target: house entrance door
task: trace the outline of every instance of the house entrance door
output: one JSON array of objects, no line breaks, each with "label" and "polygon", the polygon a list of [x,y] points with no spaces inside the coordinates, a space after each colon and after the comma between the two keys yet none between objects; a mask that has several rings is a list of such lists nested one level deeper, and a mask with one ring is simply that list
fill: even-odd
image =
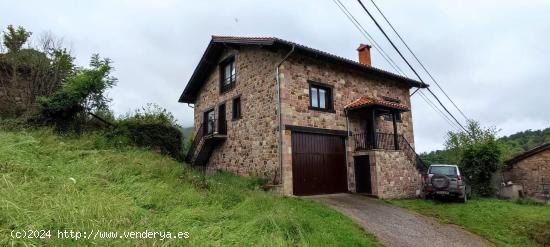
[{"label": "house entrance door", "polygon": [[362,156],[355,156],[354,159],[355,168],[356,188],[356,192],[359,193],[372,194],[371,177],[370,166],[369,161],[369,157],[368,155],[364,155]]}]

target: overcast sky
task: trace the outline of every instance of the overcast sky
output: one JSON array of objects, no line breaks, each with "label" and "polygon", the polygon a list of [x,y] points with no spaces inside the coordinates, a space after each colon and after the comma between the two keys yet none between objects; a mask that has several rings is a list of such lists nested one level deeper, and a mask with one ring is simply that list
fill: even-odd
[{"label": "overcast sky", "polygon": [[[92,52],[113,59],[119,83],[110,92],[112,107],[117,114],[122,114],[153,101],[174,113],[184,126],[192,126],[192,109],[177,101],[209,41],[211,35],[275,36],[355,60],[357,44],[366,41],[331,0],[289,1],[276,0],[270,1],[129,1],[100,0],[90,1],[12,1],[0,0],[0,28],[4,29],[8,24],[21,25],[33,32],[35,37],[48,31],[64,39],[65,45],[71,49],[79,65],[86,65]],[[550,1],[523,0],[519,1],[495,1],[417,0],[409,1],[377,0],[379,6],[450,96],[467,115],[485,125],[500,128],[503,136],[522,130],[550,127],[549,67],[550,47],[547,42],[550,37]],[[442,147],[446,131],[451,128],[448,123],[416,94],[412,97],[415,138],[417,151],[427,151]],[[399,60],[397,55],[354,0],[341,0],[393,58]],[[378,53],[373,52],[373,66],[392,71]],[[464,121],[448,101],[444,102],[459,120]],[[369,0],[363,0],[367,7],[372,8]],[[432,89],[444,97],[432,84]],[[402,62],[400,66],[405,70],[406,66]]]}]

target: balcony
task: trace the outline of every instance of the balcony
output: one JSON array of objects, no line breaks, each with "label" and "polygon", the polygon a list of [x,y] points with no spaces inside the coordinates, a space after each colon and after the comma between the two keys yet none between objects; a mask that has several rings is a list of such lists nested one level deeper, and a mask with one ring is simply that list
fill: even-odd
[{"label": "balcony", "polygon": [[355,144],[355,151],[364,151],[377,149],[390,150],[399,150],[400,148],[399,143],[399,139],[404,137],[400,136],[402,135],[397,135],[397,146],[395,140],[396,135],[393,134],[376,132],[371,134],[365,133],[352,134],[352,139]]},{"label": "balcony", "polygon": [[218,144],[226,139],[227,135],[227,124],[225,119],[221,119],[211,118],[202,123],[197,131],[194,136],[194,139],[190,148],[189,149],[185,160],[193,165],[206,165],[214,147]]},{"label": "balcony", "polygon": [[373,133],[360,133],[354,134],[350,136],[350,141],[354,143],[355,151],[385,150],[401,150],[409,160],[413,162],[416,166],[418,170],[423,171],[427,168],[425,164],[416,153],[414,149],[406,139],[404,136],[397,134],[375,132]]}]

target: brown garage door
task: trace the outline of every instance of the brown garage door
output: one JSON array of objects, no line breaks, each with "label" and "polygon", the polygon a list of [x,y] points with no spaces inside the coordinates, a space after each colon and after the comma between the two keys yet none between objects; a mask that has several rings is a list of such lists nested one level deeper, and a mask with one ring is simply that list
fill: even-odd
[{"label": "brown garage door", "polygon": [[293,190],[295,195],[304,195],[323,194],[347,192],[347,175],[345,161],[345,142],[343,137],[339,136],[307,133],[292,132],[292,154],[293,176]]}]

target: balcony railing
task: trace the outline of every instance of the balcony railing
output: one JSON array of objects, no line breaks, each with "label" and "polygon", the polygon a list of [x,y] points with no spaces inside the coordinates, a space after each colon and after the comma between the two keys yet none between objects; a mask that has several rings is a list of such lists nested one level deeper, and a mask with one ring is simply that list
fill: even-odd
[{"label": "balcony railing", "polygon": [[[354,141],[355,147],[355,151],[365,151],[377,149],[388,150],[402,150],[409,160],[415,163],[418,170],[423,171],[426,169],[425,163],[422,161],[408,141],[403,136],[398,134],[396,138],[394,134],[375,132],[377,133],[363,133],[353,134],[350,139]],[[396,140],[397,138],[397,146],[396,144]]]},{"label": "balcony railing", "polygon": [[215,119],[210,119],[205,122],[201,123],[200,126],[194,136],[194,138],[186,156],[186,161],[190,163],[193,156],[196,151],[197,147],[204,138],[212,136],[216,134],[223,135],[227,135],[227,125],[226,120],[221,120],[214,118]]},{"label": "balcony railing", "polygon": [[352,135],[352,137],[355,143],[355,150],[358,151],[370,150],[377,149],[392,150],[396,149],[395,142],[394,134],[376,132],[376,133],[372,134],[364,133],[360,133]]}]

